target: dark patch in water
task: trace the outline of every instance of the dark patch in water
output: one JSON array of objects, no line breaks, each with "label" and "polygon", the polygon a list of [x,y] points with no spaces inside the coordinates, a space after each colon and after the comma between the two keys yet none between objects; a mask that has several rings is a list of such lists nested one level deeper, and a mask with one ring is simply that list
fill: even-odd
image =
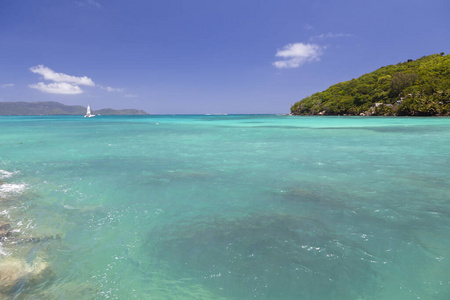
[{"label": "dark patch in water", "polygon": [[275,195],[280,196],[284,200],[292,201],[297,202],[317,202],[321,201],[321,198],[316,194],[308,190],[300,188],[286,188],[275,193]]},{"label": "dark patch in water", "polygon": [[322,130],[365,130],[383,133],[390,133],[388,132],[397,133],[419,133],[442,132],[448,130],[445,128],[439,128],[427,126],[375,126],[371,127],[368,126],[364,127],[329,127],[311,128],[309,129]]},{"label": "dark patch in water", "polygon": [[226,219],[218,218],[190,224],[176,225],[153,231],[150,235],[147,247],[160,262],[167,262],[175,278],[197,278],[200,282],[214,291],[221,290],[225,297],[272,299],[350,299],[358,297],[369,290],[373,283],[369,281],[375,272],[366,259],[367,251],[354,243],[351,239],[343,240],[334,235],[333,230],[316,220],[300,218],[292,215],[281,214],[257,215],[236,219]]}]

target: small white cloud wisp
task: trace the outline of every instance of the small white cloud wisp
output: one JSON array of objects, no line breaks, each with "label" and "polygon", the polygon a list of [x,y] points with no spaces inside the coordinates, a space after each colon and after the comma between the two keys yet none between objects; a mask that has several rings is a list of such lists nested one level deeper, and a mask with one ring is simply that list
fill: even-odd
[{"label": "small white cloud wisp", "polygon": [[106,87],[100,86],[100,88],[105,90],[109,92],[122,92],[125,90],[122,88],[115,88],[108,86]]},{"label": "small white cloud wisp", "polygon": [[4,84],[2,84],[1,83],[0,88],[5,88],[14,87],[14,84],[12,83],[8,83]]},{"label": "small white cloud wisp", "polygon": [[77,1],[76,3],[80,6],[91,6],[93,7],[102,8],[102,7],[99,2],[98,2],[94,0],[85,0],[83,1]]},{"label": "small white cloud wisp", "polygon": [[310,41],[316,41],[325,39],[336,38],[348,38],[355,37],[355,35],[354,34],[340,33],[329,33],[322,34],[314,36],[310,38]]},{"label": "small white cloud wisp", "polygon": [[277,51],[276,56],[284,59],[282,60],[276,61],[272,64],[277,68],[296,68],[308,62],[319,61],[320,57],[323,53],[323,49],[320,45],[310,43],[306,44],[302,43],[294,43],[286,45],[283,49]]}]

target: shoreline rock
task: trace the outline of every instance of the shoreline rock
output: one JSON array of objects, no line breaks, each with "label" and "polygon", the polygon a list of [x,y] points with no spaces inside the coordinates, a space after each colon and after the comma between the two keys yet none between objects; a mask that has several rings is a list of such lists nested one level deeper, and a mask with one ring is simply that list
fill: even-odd
[{"label": "shoreline rock", "polygon": [[25,259],[21,259],[9,257],[8,258],[0,260],[0,294],[7,296],[10,291],[19,284],[23,283],[26,285],[33,284],[37,284],[41,282],[46,278],[48,274],[52,273],[51,269],[48,263],[40,259],[36,259],[33,264],[28,264]]},{"label": "shoreline rock", "polygon": [[11,229],[11,225],[7,223],[0,225],[0,241],[2,241],[4,237],[8,236],[9,233]]}]

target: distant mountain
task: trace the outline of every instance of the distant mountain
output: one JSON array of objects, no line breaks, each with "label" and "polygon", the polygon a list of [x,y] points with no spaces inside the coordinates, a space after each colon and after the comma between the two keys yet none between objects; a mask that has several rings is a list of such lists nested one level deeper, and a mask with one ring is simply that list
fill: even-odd
[{"label": "distant mountain", "polygon": [[[56,102],[49,102],[0,102],[0,115],[84,115],[86,112],[86,107],[80,106],[70,106],[66,105]],[[126,109],[118,110],[107,108],[108,109],[93,110],[93,114],[110,115],[147,115],[148,113],[142,110],[132,109]]]},{"label": "distant mountain", "polygon": [[443,53],[423,57],[414,61],[410,59],[407,62],[386,66],[355,79],[335,84],[322,92],[316,93],[294,104],[291,108],[291,113],[295,115],[379,115],[402,116],[450,116],[450,56]]}]

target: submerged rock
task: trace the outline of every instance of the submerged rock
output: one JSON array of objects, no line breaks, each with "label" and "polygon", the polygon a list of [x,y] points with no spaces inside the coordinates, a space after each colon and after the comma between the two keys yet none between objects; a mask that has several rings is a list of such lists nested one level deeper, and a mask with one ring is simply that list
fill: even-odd
[{"label": "submerged rock", "polygon": [[23,238],[16,241],[15,242],[16,244],[20,244],[27,243],[34,244],[51,241],[60,239],[60,236],[58,235],[53,235],[51,236],[37,237]]},{"label": "submerged rock", "polygon": [[141,173],[145,178],[169,182],[173,180],[201,180],[215,177],[215,174],[207,171],[197,170],[188,170],[178,169],[176,170],[168,170],[157,172],[149,172],[145,171]]},{"label": "submerged rock", "polygon": [[51,241],[60,240],[61,238],[59,234],[45,236],[41,237],[23,237],[17,232],[12,230],[12,228],[10,224],[7,223],[5,224],[0,225],[0,241],[8,241],[8,244],[14,245],[29,244],[35,244],[47,242]]},{"label": "submerged rock", "polygon": [[[55,284],[48,288],[44,289],[40,289],[37,291],[33,291],[32,297],[23,299],[95,299],[106,298],[100,296],[102,291],[100,287],[93,281],[89,282],[79,282],[72,281],[68,282],[63,282]],[[2,300],[1,296],[0,300]]]},{"label": "submerged rock", "polygon": [[282,190],[277,193],[278,195],[282,196],[283,199],[287,200],[303,202],[317,202],[321,201],[321,198],[316,194],[308,190],[300,188],[289,188]]},{"label": "submerged rock", "polygon": [[9,233],[11,229],[11,228],[10,224],[4,224],[0,225],[0,241],[9,234]]},{"label": "submerged rock", "polygon": [[21,259],[6,257],[0,261],[0,294],[7,295],[13,288],[19,284],[38,284],[45,278],[47,274],[51,273],[51,269],[47,263],[41,260],[37,260],[32,264],[28,264],[25,259]]},{"label": "submerged rock", "polygon": [[[44,258],[46,255],[44,249],[48,246],[45,242],[51,242],[60,239],[59,235],[46,236],[40,237],[25,237],[21,234],[19,229],[15,229],[8,223],[0,224],[0,244],[2,247],[0,253],[0,300],[7,299],[26,299],[23,295],[40,288],[54,276],[53,271],[49,264]],[[41,243],[45,243],[42,245],[36,245]]]}]

